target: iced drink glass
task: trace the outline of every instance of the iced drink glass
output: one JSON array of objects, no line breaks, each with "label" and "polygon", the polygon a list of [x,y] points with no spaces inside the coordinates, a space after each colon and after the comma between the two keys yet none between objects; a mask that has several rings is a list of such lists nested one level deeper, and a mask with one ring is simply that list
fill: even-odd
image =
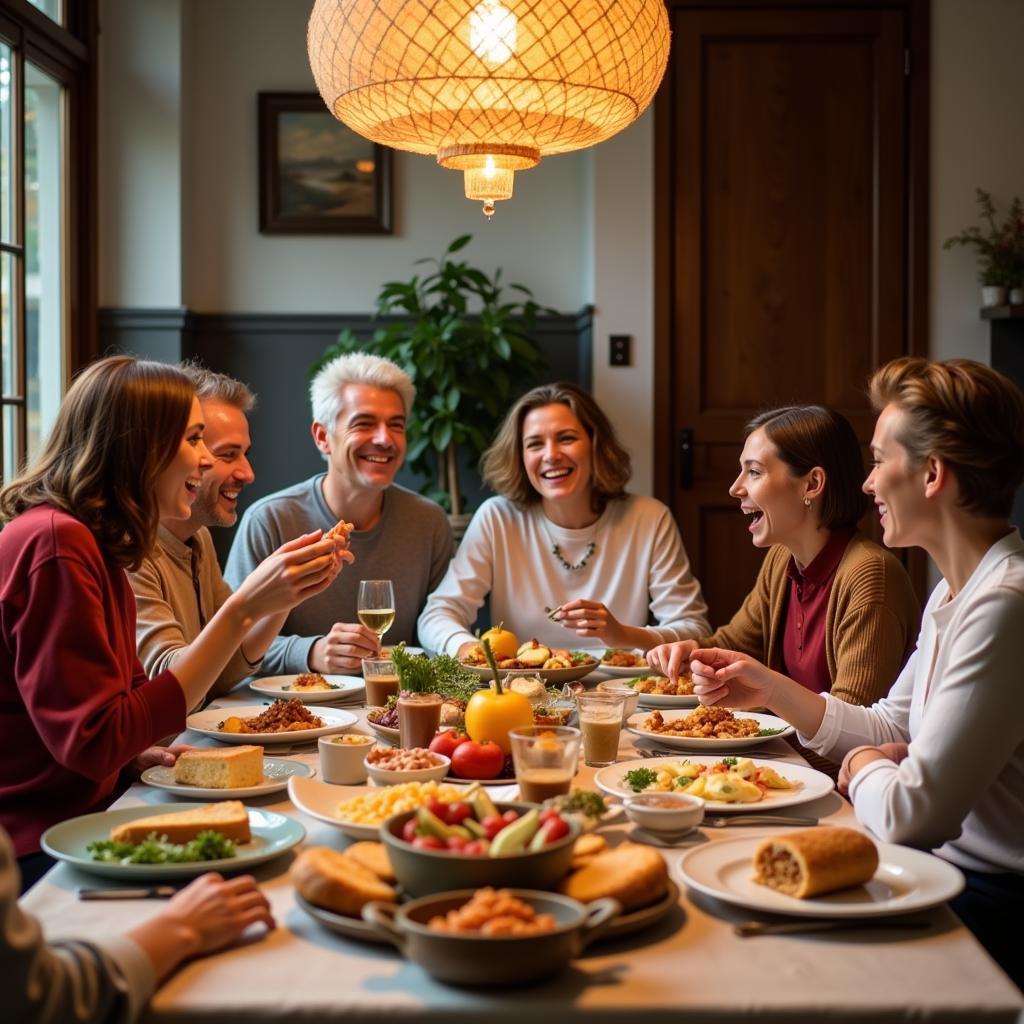
[{"label": "iced drink glass", "polygon": [[577,699],[585,762],[588,766],[603,767],[614,763],[617,759],[624,704],[626,698],[624,694],[603,692],[579,694]]},{"label": "iced drink glass", "polygon": [[568,793],[576,771],[580,745],[580,730],[571,727],[539,725],[514,728],[509,731],[515,774],[522,800],[531,803],[540,803],[551,797]]}]

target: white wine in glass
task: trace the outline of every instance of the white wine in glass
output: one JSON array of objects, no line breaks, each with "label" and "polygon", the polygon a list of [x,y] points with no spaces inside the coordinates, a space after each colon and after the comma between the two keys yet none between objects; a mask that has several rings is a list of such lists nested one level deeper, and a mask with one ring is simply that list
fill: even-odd
[{"label": "white wine in glass", "polygon": [[391,580],[360,580],[357,604],[357,612],[360,622],[377,634],[379,641],[391,627],[396,616],[393,585]]}]

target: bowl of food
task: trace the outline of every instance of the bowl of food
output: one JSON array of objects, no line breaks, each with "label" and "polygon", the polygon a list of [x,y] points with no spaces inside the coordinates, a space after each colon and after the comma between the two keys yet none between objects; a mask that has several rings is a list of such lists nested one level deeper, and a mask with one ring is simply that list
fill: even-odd
[{"label": "bowl of food", "polygon": [[495,804],[481,786],[469,791],[465,800],[443,804],[439,801],[428,801],[426,806],[389,817],[380,828],[380,838],[385,843],[398,884],[408,893],[417,897],[467,887],[528,887],[555,890],[570,870],[574,842],[581,832],[577,823],[555,810],[544,811],[536,804],[502,802]]},{"label": "bowl of food", "polygon": [[607,680],[597,684],[597,690],[601,692],[624,696],[625,700],[623,707],[622,723],[624,727],[629,717],[636,712],[640,695],[635,689],[624,682],[616,680]]},{"label": "bowl of food", "polygon": [[396,748],[376,746],[365,756],[364,765],[369,778],[378,786],[388,786],[411,782],[439,782],[449,774],[451,758],[425,748]]},{"label": "bowl of food", "polygon": [[705,801],[701,798],[679,793],[646,793],[626,798],[624,804],[626,815],[636,824],[647,831],[671,833],[682,832],[697,826],[703,821],[705,810]]},{"label": "bowl of food", "polygon": [[622,908],[614,899],[599,899],[585,906],[577,900],[547,892],[525,889],[495,889],[487,887],[444,892],[415,899],[401,906],[385,902],[370,902],[362,911],[364,919],[429,974],[446,983],[474,987],[491,987],[539,982],[560,972],[592,941],[600,935]]}]

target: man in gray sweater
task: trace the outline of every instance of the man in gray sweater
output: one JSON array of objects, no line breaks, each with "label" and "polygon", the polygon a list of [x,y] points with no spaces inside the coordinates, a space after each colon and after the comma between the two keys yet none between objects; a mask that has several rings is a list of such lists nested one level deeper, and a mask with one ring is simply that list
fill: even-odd
[{"label": "man in gray sweater", "polygon": [[354,571],[343,573],[331,588],[293,609],[264,657],[260,672],[267,675],[303,672],[340,673],[359,672],[361,658],[374,656],[381,646],[376,634],[358,621],[357,600],[359,579],[392,579],[396,601],[396,617],[386,642],[415,642],[415,623],[427,597],[444,575],[454,547],[448,520],[440,506],[392,482],[406,455],[406,423],[416,391],[410,377],[391,361],[361,352],[339,356],[321,369],[311,384],[312,439],[328,464],[325,472],[257,501],[244,513],[225,568],[225,579],[234,586],[285,539],[317,529],[331,529],[340,518],[354,524],[348,547],[355,557]]}]

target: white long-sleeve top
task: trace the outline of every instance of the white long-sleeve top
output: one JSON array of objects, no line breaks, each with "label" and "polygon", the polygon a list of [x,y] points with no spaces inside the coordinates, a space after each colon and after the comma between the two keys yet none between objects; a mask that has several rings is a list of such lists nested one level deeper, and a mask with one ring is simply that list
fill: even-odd
[{"label": "white long-sleeve top", "polygon": [[857,745],[909,741],[909,755],[898,765],[889,760],[875,760],[856,774],[849,791],[858,819],[882,840],[930,849],[963,868],[992,872],[1024,872],[1024,678],[1021,654],[1024,631],[1024,543],[1016,531],[992,545],[959,593],[951,599],[945,580],[935,588],[925,609],[917,647],[887,697],[867,708],[846,704],[825,694],[827,706],[822,724],[813,738],[801,737],[803,744],[836,760]]},{"label": "white long-sleeve top", "polygon": [[[547,618],[544,610],[578,598],[602,602],[623,625],[645,626],[653,616],[649,646],[710,634],[706,606],[669,508],[652,498],[631,496],[610,502],[598,520],[589,527],[571,530],[554,525],[544,514],[539,503],[522,510],[503,497],[489,498],[476,512],[442,582],[430,596],[416,626],[421,644],[434,651],[455,655],[462,644],[475,640],[469,629],[488,593],[491,601],[491,619],[516,633],[521,642],[534,638],[552,647],[600,647],[600,641],[582,642],[574,632]],[[564,559],[574,565],[583,559],[591,542],[596,547],[582,568],[566,569],[552,550],[557,543]]]}]

